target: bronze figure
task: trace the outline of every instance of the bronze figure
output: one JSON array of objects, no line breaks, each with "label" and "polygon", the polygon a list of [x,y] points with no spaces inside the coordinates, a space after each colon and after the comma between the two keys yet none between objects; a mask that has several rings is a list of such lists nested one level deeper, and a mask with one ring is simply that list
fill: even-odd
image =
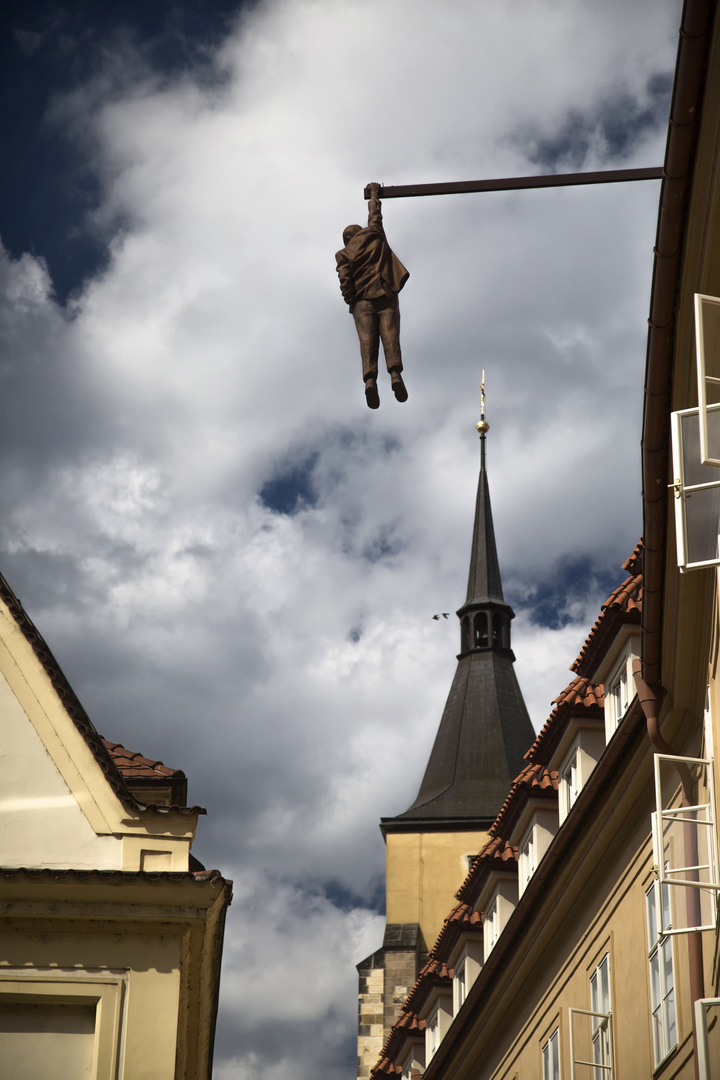
[{"label": "bronze figure", "polygon": [[403,368],[399,339],[400,320],[398,294],[410,274],[389,247],[382,223],[381,205],[378,199],[380,184],[369,184],[370,196],[367,227],[349,225],[343,232],[344,248],[335,255],[342,294],[353,316],[360,343],[366,400],[369,407],[376,410],[380,405],[377,384],[379,343],[382,339],[387,368],[391,376],[391,384],[397,400],[404,403],[408,397],[401,373]]}]

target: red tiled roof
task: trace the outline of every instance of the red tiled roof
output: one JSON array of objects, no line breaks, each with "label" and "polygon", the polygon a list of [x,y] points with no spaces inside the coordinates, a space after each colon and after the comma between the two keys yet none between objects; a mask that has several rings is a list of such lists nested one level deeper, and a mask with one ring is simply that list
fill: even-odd
[{"label": "red tiled roof", "polygon": [[628,558],[623,564],[621,568],[629,574],[634,576],[642,571],[643,538],[641,538]]},{"label": "red tiled roof", "polygon": [[186,774],[181,770],[171,769],[158,760],[147,759],[139,753],[130,751],[120,744],[111,742],[101,736],[102,741],[114,763],[123,777],[155,780],[184,779]]},{"label": "red tiled roof", "polygon": [[562,723],[562,716],[577,715],[584,709],[598,716],[604,705],[604,689],[602,684],[593,684],[586,678],[577,675],[565,689],[552,701],[555,706],[548,719],[524,757],[528,761],[533,762],[551,735],[555,735],[558,724]]},{"label": "red tiled roof", "polygon": [[[465,880],[456,893],[456,898],[462,901],[471,902],[471,894],[478,891],[478,886],[480,879],[485,877],[492,865],[498,863],[502,864],[509,869],[517,865],[518,853],[517,847],[511,845],[503,838],[492,835],[480,851],[471,868]],[[491,833],[494,826],[491,826]]]},{"label": "red tiled roof", "polygon": [[506,799],[490,829],[492,835],[497,836],[503,828],[510,814],[510,810],[518,804],[521,798],[529,794],[538,795],[553,795],[558,789],[558,770],[548,770],[544,765],[537,763],[531,763],[526,766],[513,783]]},{"label": "red tiled roof", "polygon": [[370,1077],[395,1076],[402,1070],[394,1064],[393,1058],[398,1054],[402,1047],[403,1040],[408,1037],[419,1037],[423,1034],[426,1024],[425,1020],[418,1019],[417,1013],[405,1005],[386,1037],[378,1063],[371,1069]]},{"label": "red tiled roof", "polygon": [[624,580],[602,606],[600,615],[593,626],[579,655],[570,669],[582,675],[588,675],[592,667],[599,659],[603,651],[607,647],[617,631],[619,625],[626,622],[639,623],[642,609],[642,575],[637,573]]}]

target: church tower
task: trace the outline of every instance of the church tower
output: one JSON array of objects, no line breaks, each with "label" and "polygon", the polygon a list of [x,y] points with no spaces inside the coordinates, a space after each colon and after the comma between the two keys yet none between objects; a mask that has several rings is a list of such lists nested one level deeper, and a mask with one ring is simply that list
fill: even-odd
[{"label": "church tower", "polygon": [[483,415],[477,426],[480,436],[480,467],[467,593],[463,606],[456,612],[460,622],[460,649],[457,668],[417,798],[403,814],[380,820],[386,844],[386,929],[382,948],[359,964],[359,1080],[368,1077],[402,1003],[415,982],[426,953],[433,944],[472,860],[488,838],[488,829],[498,813],[512,783],[523,767],[523,755],[535,737],[515,673],[511,637],[512,608],[504,600],[494,533],[486,466],[486,422]]}]

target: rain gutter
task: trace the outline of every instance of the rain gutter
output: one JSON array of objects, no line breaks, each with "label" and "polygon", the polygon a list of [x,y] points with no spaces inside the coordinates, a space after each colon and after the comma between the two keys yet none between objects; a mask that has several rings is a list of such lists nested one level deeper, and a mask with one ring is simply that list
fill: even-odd
[{"label": "rain gutter", "polygon": [[677,305],[682,266],[683,246],[698,138],[701,107],[705,88],[707,63],[716,0],[684,0],[661,189],[650,306],[642,435],[642,466],[644,537],[642,636],[643,678],[651,687],[660,682],[668,494],[667,490],[669,427]]}]

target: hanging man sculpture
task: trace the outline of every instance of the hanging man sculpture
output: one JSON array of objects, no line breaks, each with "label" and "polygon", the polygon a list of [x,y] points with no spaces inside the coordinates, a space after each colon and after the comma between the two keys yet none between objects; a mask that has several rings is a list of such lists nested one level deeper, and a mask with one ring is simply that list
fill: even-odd
[{"label": "hanging man sculpture", "polygon": [[356,224],[347,226],[343,232],[344,248],[335,255],[342,294],[353,316],[360,342],[366,401],[371,409],[380,407],[377,384],[379,343],[382,339],[387,368],[391,376],[391,384],[397,400],[404,403],[408,397],[401,373],[403,368],[399,339],[400,321],[398,295],[410,274],[389,248],[382,222],[381,204],[378,199],[380,184],[369,184],[370,192],[368,223],[366,228]]}]

